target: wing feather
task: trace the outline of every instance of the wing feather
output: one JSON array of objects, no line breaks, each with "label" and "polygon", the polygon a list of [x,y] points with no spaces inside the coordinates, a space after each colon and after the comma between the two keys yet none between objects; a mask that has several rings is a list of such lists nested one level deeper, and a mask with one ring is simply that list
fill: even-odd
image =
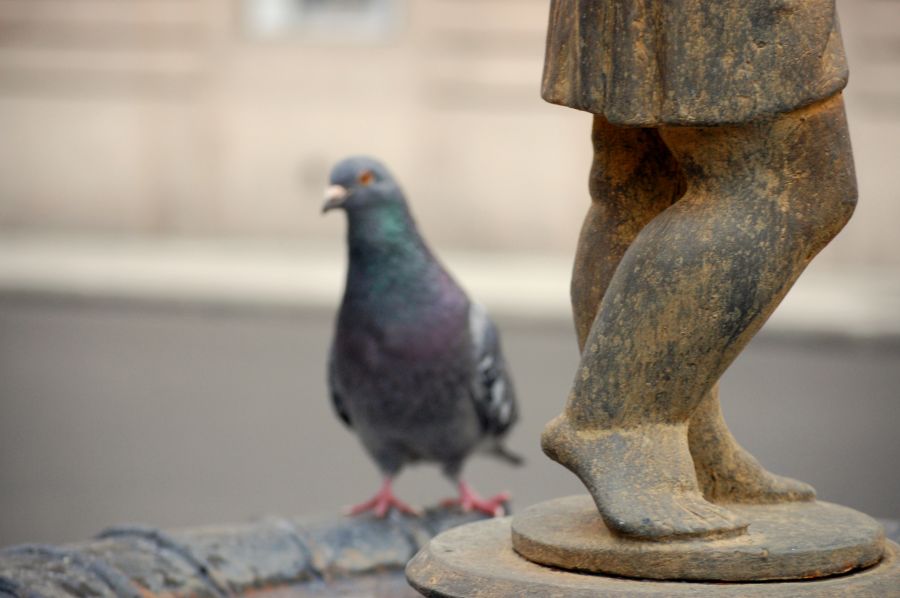
[{"label": "wing feather", "polygon": [[518,408],[515,393],[500,346],[499,333],[483,307],[472,302],[469,312],[469,321],[470,333],[473,343],[475,362],[477,371],[473,385],[473,396],[476,409],[484,431],[490,436],[502,437],[516,421],[518,417]]},{"label": "wing feather", "polygon": [[328,384],[333,407],[337,415],[348,428],[352,428],[351,420],[348,412],[344,404],[341,389],[340,391],[337,375],[334,354],[334,347],[329,353],[328,368]]}]

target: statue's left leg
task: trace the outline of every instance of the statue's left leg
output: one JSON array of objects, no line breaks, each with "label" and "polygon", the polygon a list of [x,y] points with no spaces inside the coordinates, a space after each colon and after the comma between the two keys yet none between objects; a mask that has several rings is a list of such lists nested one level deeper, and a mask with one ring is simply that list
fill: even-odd
[{"label": "statue's left leg", "polygon": [[[755,458],[738,444],[731,434],[723,418],[716,384],[702,400],[690,419],[689,430],[689,443],[699,483],[706,499],[716,502],[741,502],[762,503],[813,500],[816,492],[808,484],[789,478],[773,474],[764,469]],[[787,121],[793,120],[801,126],[820,110],[827,115],[828,131],[838,142],[828,142],[828,148],[834,157],[831,164],[810,164],[814,168],[838,172],[842,169],[849,173],[845,177],[851,190],[849,198],[855,201],[852,159],[847,136],[842,97],[838,95],[812,108],[804,108],[782,118]],[[839,227],[821,225],[817,234],[809,235],[816,239],[802,267],[834,236],[852,212],[852,203],[843,218],[837,220]],[[769,184],[783,186],[794,184],[800,186],[804,181],[796,181],[798,167],[772,171]],[[830,193],[843,191],[838,184],[821,191],[823,200]],[[795,215],[802,224],[804,219],[801,212]],[[832,173],[822,178],[827,181]],[[802,154],[804,150],[799,148],[797,154]],[[813,117],[814,122],[822,118]]]},{"label": "statue's left leg", "polygon": [[769,503],[812,500],[816,497],[813,487],[803,482],[769,472],[749,453],[738,444],[727,427],[722,414],[717,383],[705,396],[691,417],[689,425],[689,444],[700,488],[707,499],[714,502],[734,502]]}]

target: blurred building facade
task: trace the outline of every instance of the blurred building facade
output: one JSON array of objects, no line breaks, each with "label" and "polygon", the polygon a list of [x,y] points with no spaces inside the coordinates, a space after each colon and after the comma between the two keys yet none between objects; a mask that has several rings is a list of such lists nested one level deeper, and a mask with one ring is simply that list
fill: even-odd
[{"label": "blurred building facade", "polygon": [[[317,206],[331,163],[349,153],[369,153],[383,158],[404,182],[426,231],[440,244],[469,248],[571,252],[587,200],[590,116],[544,103],[538,98],[548,0],[0,0],[0,230],[156,235],[334,238],[340,219],[319,219]],[[900,250],[894,229],[900,217],[900,56],[900,4],[881,0],[843,0],[839,5],[852,74],[847,96],[862,197],[856,217],[824,258],[835,262],[900,264]]]}]

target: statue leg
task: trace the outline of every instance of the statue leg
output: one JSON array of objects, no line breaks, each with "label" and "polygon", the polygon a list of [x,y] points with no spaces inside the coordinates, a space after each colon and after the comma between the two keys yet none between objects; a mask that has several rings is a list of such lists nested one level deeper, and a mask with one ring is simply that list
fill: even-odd
[{"label": "statue leg", "polygon": [[[590,176],[591,205],[583,225],[577,249],[571,289],[573,313],[579,346],[582,350],[608,284],[625,251],[643,227],[657,215],[674,203],[684,192],[685,183],[679,166],[655,129],[624,128],[611,125],[602,116],[595,116],[593,128],[594,160]],[[689,444],[701,489],[706,498],[715,502],[775,502],[813,499],[816,493],[808,484],[768,472],[736,442],[723,419],[716,385],[705,395],[689,422]]]},{"label": "statue leg", "polygon": [[[684,192],[685,184],[679,165],[655,129],[622,128],[611,125],[600,116],[594,118],[593,132],[594,158],[590,178],[590,193],[593,201],[584,222],[577,249],[571,291],[574,320],[580,349],[583,350],[602,299],[623,255],[645,225],[678,200]],[[704,506],[699,520],[689,524],[696,533],[705,532],[707,519],[717,518],[730,529],[736,522],[738,530],[742,524],[734,521],[725,513],[720,514]],[[689,459],[682,464],[680,474],[690,483],[692,468]],[[655,535],[673,535],[677,530],[667,528]],[[674,441],[684,443],[682,434]],[[701,502],[698,495],[695,502]]]},{"label": "statue leg", "polygon": [[663,129],[659,132],[688,179],[686,194],[642,228],[614,271],[585,342],[581,366],[564,413],[549,423],[541,440],[546,453],[576,473],[588,488],[607,524],[622,534],[651,538],[738,533],[746,525],[726,510],[703,500],[688,442],[688,423],[725,369],[764,322],[808,262],[844,226],[855,204],[855,183],[841,97],[836,97],[768,121],[728,127]]},{"label": "statue leg", "polygon": [[774,474],[766,470],[753,456],[740,446],[731,434],[723,418],[716,384],[704,397],[691,417],[689,424],[689,446],[693,458],[698,481],[705,498],[714,502],[770,503],[792,501],[804,501],[815,500],[815,491],[812,486],[798,480]]},{"label": "statue leg", "polygon": [[685,185],[679,166],[655,129],[627,128],[611,125],[602,116],[595,116],[592,134],[594,157],[588,185],[592,202],[584,221],[577,247],[571,283],[572,308],[579,347],[582,351],[608,285],[623,255],[643,227],[683,195]]}]

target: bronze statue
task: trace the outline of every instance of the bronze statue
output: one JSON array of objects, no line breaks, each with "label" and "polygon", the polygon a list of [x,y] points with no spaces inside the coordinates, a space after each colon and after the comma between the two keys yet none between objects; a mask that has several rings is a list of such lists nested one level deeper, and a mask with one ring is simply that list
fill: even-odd
[{"label": "bronze statue", "polygon": [[578,475],[590,491],[607,525],[622,534],[647,538],[739,533],[748,524],[713,502],[775,502],[813,499],[815,491],[804,483],[771,474],[735,442],[721,416],[715,383],[769,316],[807,264],[847,222],[855,205],[857,191],[841,94],[847,75],[833,1],[727,0],[714,2],[647,0],[553,0],[543,86],[545,100],[594,113],[594,161],[590,176],[590,206],[580,237],[570,291],[582,360],[565,412],[547,426],[541,442],[546,453]]},{"label": "bronze statue", "polygon": [[406,568],[411,583],[427,596],[809,596],[900,596],[900,547],[887,541],[878,522],[852,509],[820,501],[808,484],[769,473],[734,440],[722,418],[716,382],[777,306],[809,262],[845,226],[856,204],[856,183],[841,93],[848,79],[833,0],[552,0],[543,86],[545,100],[593,113],[594,160],[590,175],[591,204],[580,235],[570,290],[581,360],[564,412],[544,427],[543,451],[579,476],[591,495],[559,498],[530,507],[510,518],[469,525],[437,536]]}]

